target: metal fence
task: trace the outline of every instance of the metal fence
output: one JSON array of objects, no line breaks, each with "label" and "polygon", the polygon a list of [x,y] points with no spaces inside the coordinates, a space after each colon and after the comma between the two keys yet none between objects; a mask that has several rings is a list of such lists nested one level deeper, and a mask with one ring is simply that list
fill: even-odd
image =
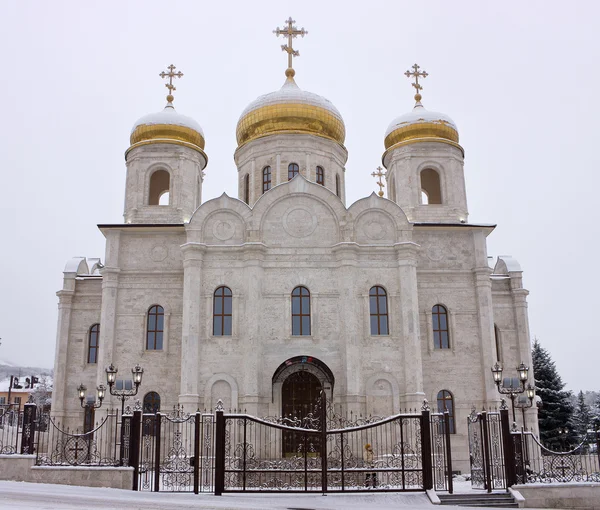
[{"label": "metal fence", "polygon": [[514,449],[516,483],[557,483],[580,482],[600,482],[600,431],[590,431],[578,446],[569,451],[563,452],[556,452],[544,447],[534,434],[523,430],[511,433]]},{"label": "metal fence", "polygon": [[36,465],[73,466],[117,466],[121,464],[120,437],[120,426],[118,410],[114,409],[107,409],[105,415],[93,424],[93,428],[87,432],[81,432],[77,429],[62,428],[61,423],[46,415],[41,415],[39,420],[34,423],[37,427],[37,431],[35,443]]},{"label": "metal fence", "polygon": [[4,405],[0,406],[0,454],[15,454],[20,452],[23,428],[23,423],[24,411],[20,410],[18,405]]}]

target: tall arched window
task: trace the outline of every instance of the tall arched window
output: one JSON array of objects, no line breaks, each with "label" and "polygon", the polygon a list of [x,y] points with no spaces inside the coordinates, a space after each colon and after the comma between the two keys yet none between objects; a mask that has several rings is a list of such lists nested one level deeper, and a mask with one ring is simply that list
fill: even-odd
[{"label": "tall arched window", "polygon": [[292,335],[298,336],[309,335],[311,334],[310,314],[310,293],[307,287],[299,286],[292,291]]},{"label": "tall arched window", "polygon": [[213,304],[213,336],[232,336],[232,292],[227,286],[221,286],[216,289],[214,293]]},{"label": "tall arched window", "polygon": [[341,197],[340,182],[339,174],[336,174],[335,182],[336,188],[336,195],[339,197]]},{"label": "tall arched window", "polygon": [[299,172],[299,168],[298,164],[294,163],[290,163],[288,166],[288,180],[290,180],[294,178]]},{"label": "tall arched window", "polygon": [[249,179],[249,174],[246,174],[244,178],[244,200],[248,205],[249,203],[250,188]]},{"label": "tall arched window", "polygon": [[375,286],[370,289],[369,295],[370,309],[370,327],[371,335],[388,335],[388,317],[387,294],[383,287],[379,286]]},{"label": "tall arched window", "polygon": [[87,363],[93,364],[97,363],[97,359],[99,340],[100,328],[100,324],[94,324],[90,328],[88,336],[88,348]]},{"label": "tall arched window", "polygon": [[321,166],[317,166],[316,169],[316,183],[324,186],[325,185],[325,181],[324,170]]},{"label": "tall arched window", "polygon": [[437,406],[438,412],[442,413],[447,410],[449,415],[450,429],[450,433],[455,434],[454,406],[453,396],[450,391],[446,390],[442,390],[438,392],[437,399]]},{"label": "tall arched window", "polygon": [[442,204],[441,188],[440,183],[440,177],[437,171],[430,168],[428,168],[421,171],[420,177],[421,181],[422,198],[422,202],[424,205],[431,204]]},{"label": "tall arched window", "polygon": [[269,166],[264,167],[262,173],[263,181],[263,185],[262,189],[263,193],[271,189],[271,167]]},{"label": "tall arched window", "polygon": [[[150,182],[148,200],[148,205],[169,205],[168,201],[170,188],[170,175],[168,171],[164,170],[157,170],[150,176]],[[167,198],[167,202],[165,204],[165,194]]]},{"label": "tall arched window", "polygon": [[162,306],[158,305],[154,305],[148,310],[147,329],[146,350],[162,350],[163,346],[164,318],[164,310]]},{"label": "tall arched window", "polygon": [[450,349],[448,322],[448,313],[446,308],[442,305],[437,304],[432,309],[432,317],[434,340],[434,348],[439,349]]}]

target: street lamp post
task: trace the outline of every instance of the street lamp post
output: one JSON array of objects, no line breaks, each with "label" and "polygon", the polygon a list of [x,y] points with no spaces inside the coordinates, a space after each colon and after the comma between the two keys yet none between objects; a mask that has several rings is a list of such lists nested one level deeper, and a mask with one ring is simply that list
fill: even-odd
[{"label": "street lamp post", "polygon": [[565,427],[559,427],[557,431],[558,432],[558,436],[561,443],[562,451],[565,451],[565,444],[569,433],[569,429]]},{"label": "street lamp post", "polygon": [[[509,395],[511,400],[512,406],[513,422],[516,422],[515,407],[524,408],[532,407],[535,394],[535,388],[529,384],[525,388],[525,383],[527,382],[529,369],[525,364],[521,362],[517,369],[519,383],[515,384],[515,378],[510,378],[510,385],[505,386],[502,380],[502,366],[497,362],[491,369],[496,386],[499,393]],[[526,405],[515,405],[516,396],[526,392],[529,403]]]},{"label": "street lamp post", "polygon": [[120,399],[122,403],[121,410],[121,417],[124,412],[124,402],[130,397],[137,395],[139,387],[141,384],[144,370],[138,364],[131,370],[133,378],[134,388],[128,390],[123,387],[121,390],[114,388],[116,381],[116,377],[119,369],[112,363],[105,370],[110,394]]},{"label": "street lamp post", "polygon": [[86,394],[87,388],[81,383],[77,389],[78,395],[82,409],[86,407],[96,409],[101,407],[105,397],[106,387],[103,385],[99,385],[97,388],[97,401],[91,402],[84,402],[86,398]]}]

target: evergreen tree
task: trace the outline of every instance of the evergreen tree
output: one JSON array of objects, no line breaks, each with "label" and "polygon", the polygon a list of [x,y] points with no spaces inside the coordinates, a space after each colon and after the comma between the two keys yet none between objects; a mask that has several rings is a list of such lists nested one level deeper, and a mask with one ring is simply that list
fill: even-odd
[{"label": "evergreen tree", "polygon": [[[542,405],[538,412],[540,437],[545,446],[554,450],[559,450],[564,444],[565,439],[560,437],[559,429],[567,429],[572,430],[571,419],[573,411],[573,406],[571,402],[571,392],[564,390],[565,386],[548,351],[542,347],[537,339],[535,338],[532,351],[533,367],[537,393],[542,401]],[[565,443],[571,445],[574,441],[573,433],[569,433]]]},{"label": "evergreen tree", "polygon": [[600,394],[598,394],[592,406],[592,426],[594,430],[599,431],[600,429]]},{"label": "evergreen tree", "polygon": [[572,420],[572,426],[579,442],[587,436],[587,431],[592,425],[593,416],[589,407],[585,402],[583,391],[580,391],[578,395]]}]

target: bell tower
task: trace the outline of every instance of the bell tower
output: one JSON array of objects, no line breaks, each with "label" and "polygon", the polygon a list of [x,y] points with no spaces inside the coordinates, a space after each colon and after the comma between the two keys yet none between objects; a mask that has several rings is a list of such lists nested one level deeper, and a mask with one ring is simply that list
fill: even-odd
[{"label": "bell tower", "polygon": [[183,73],[175,71],[175,65],[170,65],[167,72],[161,72],[159,76],[169,80],[165,85],[169,91],[165,108],[160,112],[149,114],[139,119],[133,126],[130,138],[130,146],[125,154],[127,170],[124,219],[126,223],[186,223],[201,202],[203,171],[207,164],[207,157],[204,151],[205,141],[202,129],[194,119],[177,113],[173,105],[175,87],[172,79],[182,77]]},{"label": "bell tower", "polygon": [[420,70],[420,66],[414,64],[411,70],[406,71],[405,76],[414,78],[412,85],[416,90],[414,107],[412,111],[396,118],[389,126],[385,135],[385,151],[382,158],[383,164],[387,170],[386,175],[388,190],[388,198],[400,205],[411,222],[442,223],[466,223],[468,218],[464,172],[464,150],[459,144],[459,137],[456,125],[451,118],[444,114],[426,110],[422,103],[421,86],[418,79],[427,77],[428,73]]}]

